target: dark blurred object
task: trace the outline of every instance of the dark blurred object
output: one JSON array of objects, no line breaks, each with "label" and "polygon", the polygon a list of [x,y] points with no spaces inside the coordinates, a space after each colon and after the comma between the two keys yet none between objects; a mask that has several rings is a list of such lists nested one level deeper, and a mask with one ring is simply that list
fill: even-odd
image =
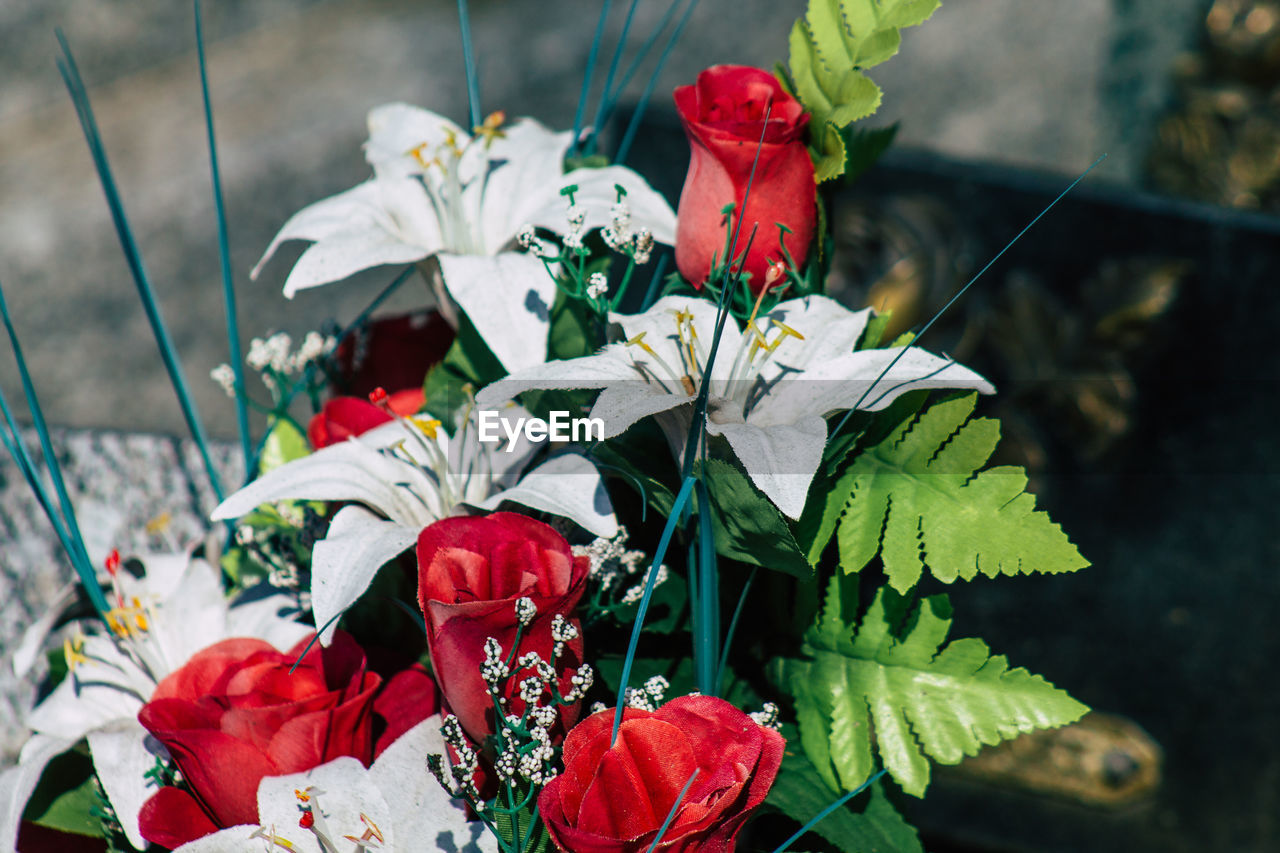
[{"label": "dark blurred object", "polygon": [[986,749],[952,769],[942,769],[941,773],[958,778],[966,778],[1007,789],[1014,788],[1096,807],[1120,808],[1151,798],[1160,786],[1162,751],[1147,733],[1129,719],[1094,711],[1076,723],[1056,730],[1039,730]]},{"label": "dark blurred object", "polygon": [[427,371],[442,360],[454,340],[454,330],[439,312],[433,309],[423,309],[412,313],[376,318],[361,327],[339,345],[334,355],[336,374],[332,379],[336,394],[365,398],[376,388],[382,387],[389,392],[422,387]]},{"label": "dark blurred object", "polygon": [[1183,58],[1178,69],[1178,107],[1160,123],[1148,162],[1149,177],[1153,187],[1193,198],[1241,208],[1280,209],[1280,4],[1272,0],[1216,0],[1206,17],[1201,52]]},{"label": "dark blurred object", "polygon": [[[926,346],[934,350],[940,337],[948,354],[990,376],[1001,390],[993,409],[1003,422],[1005,437],[994,463],[1022,465],[1029,471],[1033,492],[1047,488],[1041,476],[1053,455],[1061,465],[1077,458],[1096,463],[1121,446],[1132,425],[1138,393],[1132,371],[1157,359],[1169,340],[1169,312],[1193,271],[1193,264],[1175,257],[1102,258],[1084,279],[1063,279],[1050,270],[1028,267],[995,270],[941,317]],[[894,195],[836,203],[833,210],[835,249],[828,287],[831,295],[850,305],[865,305],[892,312],[887,339],[921,326],[939,312],[978,267],[981,236],[973,231],[972,219],[961,220],[937,196]]]}]

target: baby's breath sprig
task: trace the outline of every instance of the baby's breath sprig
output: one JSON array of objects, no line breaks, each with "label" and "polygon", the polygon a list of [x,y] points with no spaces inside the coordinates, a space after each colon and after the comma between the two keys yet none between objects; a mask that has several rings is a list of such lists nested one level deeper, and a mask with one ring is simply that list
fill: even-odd
[{"label": "baby's breath sprig", "polygon": [[[588,580],[590,588],[582,609],[583,623],[594,624],[606,616],[622,622],[622,616],[637,604],[643,595],[645,582],[643,571],[649,566],[645,551],[629,550],[625,547],[629,534],[625,527],[620,526],[619,531],[613,538],[597,538],[589,544],[573,546],[574,556],[585,556],[589,558]],[[663,565],[658,567],[654,581],[655,588],[669,579],[669,569]]]},{"label": "baby's breath sprig", "polygon": [[601,229],[600,238],[608,249],[627,258],[627,266],[616,288],[609,287],[608,256],[602,265],[592,258],[592,251],[586,240],[584,209],[574,201],[579,187],[570,184],[561,191],[567,200],[566,218],[568,226],[563,233],[561,248],[541,238],[532,225],[527,225],[518,232],[517,241],[522,248],[541,259],[561,290],[572,299],[585,301],[600,320],[605,321],[609,312],[617,310],[630,284],[635,268],[648,262],[652,254],[655,242],[652,233],[646,228],[633,229],[631,210],[624,187],[615,184],[616,200],[612,208],[610,224]]},{"label": "baby's breath sprig", "polygon": [[[514,602],[517,630],[509,650],[504,650],[498,638],[486,638],[480,672],[494,707],[495,731],[482,751],[492,756],[492,766],[499,790],[492,800],[484,801],[475,781],[483,752],[470,742],[456,717],[447,715],[441,733],[452,754],[448,769],[442,756],[430,756],[429,767],[450,796],[464,800],[497,837],[503,853],[517,853],[537,847],[531,845],[538,832],[545,832],[537,817],[536,800],[542,788],[558,775],[559,749],[553,745],[553,733],[560,726],[561,708],[579,703],[594,683],[594,669],[584,662],[568,678],[568,688],[563,690],[558,672],[569,643],[579,638],[579,628],[560,614],[554,614],[551,629],[553,644],[550,661],[534,650],[517,655],[521,640],[538,614],[532,598],[523,597]],[[524,705],[521,713],[512,713],[508,692]]]}]

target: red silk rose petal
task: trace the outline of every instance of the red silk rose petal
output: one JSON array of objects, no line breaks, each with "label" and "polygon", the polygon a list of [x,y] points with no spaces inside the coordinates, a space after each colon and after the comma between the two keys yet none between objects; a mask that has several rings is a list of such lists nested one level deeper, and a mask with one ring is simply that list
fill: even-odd
[{"label": "red silk rose petal", "polygon": [[690,162],[677,213],[676,261],[682,276],[698,287],[709,277],[713,257],[722,262],[727,230],[721,210],[730,203],[735,204],[734,225],[742,219],[735,251],[741,254],[753,226],[758,224],[757,235],[741,268],[751,274],[751,289],[758,294],[763,289],[769,262],[783,260],[777,223],[785,224],[792,232],[785,238],[787,250],[798,264],[804,261],[816,227],[816,187],[814,169],[803,136],[809,118],[801,105],[766,71],[749,67],[720,65],[701,72],[693,86],[677,87],[673,98],[690,144]]},{"label": "red silk rose petal", "polygon": [[426,402],[425,396],[422,386],[413,387],[394,392],[388,396],[387,405],[394,413],[403,417],[410,417],[422,410]]},{"label": "red silk rose petal", "polygon": [[[178,788],[166,786],[159,789],[143,805],[138,817],[140,834],[149,842],[172,849],[218,831],[219,827],[210,816],[188,792]],[[256,806],[255,817],[251,822],[256,823]]]},{"label": "red silk rose petal", "polygon": [[666,853],[732,853],[742,827],[764,799],[780,767],[784,744],[780,735],[755,723],[749,716],[722,699],[694,695],[673,700],[655,712],[626,710],[616,743],[609,747],[613,710],[591,716],[568,734],[562,756],[565,769],[544,788],[538,803],[552,838],[560,850],[578,853],[646,853],[696,765],[700,771],[678,806],[657,850]]},{"label": "red silk rose petal", "polygon": [[345,441],[393,420],[392,415],[365,399],[341,396],[332,398],[325,403],[320,412],[312,417],[307,428],[308,439],[313,449],[319,449]]},{"label": "red silk rose petal", "polygon": [[[518,629],[514,606],[518,597],[529,596],[538,614],[523,633],[516,657],[535,651],[549,661],[554,644],[550,629],[557,613],[568,618],[584,592],[589,559],[574,557],[567,541],[550,526],[517,513],[495,513],[489,516],[449,518],[431,524],[421,532],[418,543],[419,601],[427,626],[429,652],[441,691],[467,734],[478,743],[492,732],[492,701],[479,672],[486,638],[494,637],[508,654]],[[582,660],[582,637],[567,644],[558,668],[562,693],[568,690],[573,672]],[[520,674],[507,683],[508,712],[520,714],[525,704],[514,694]],[[560,735],[577,720],[577,704],[562,709]]]},{"label": "red silk rose petal", "polygon": [[196,697],[207,695],[216,689],[216,683],[224,677],[230,664],[242,661],[255,652],[266,651],[277,654],[277,650],[264,640],[247,638],[234,638],[221,641],[193,655],[185,665],[162,680],[152,695],[152,700],[177,697]]},{"label": "red silk rose petal", "polygon": [[162,683],[168,695],[145,704],[138,714],[139,722],[168,748],[198,802],[218,827],[257,822],[257,787],[264,776],[304,771],[344,754],[370,765],[373,751],[373,702],[383,679],[367,670],[363,652],[350,636],[339,630],[330,648],[313,645],[292,674],[288,671],[306,646],[306,640],[285,654],[258,640],[227,640],[201,652]]},{"label": "red silk rose petal", "polygon": [[375,729],[374,759],[406,732],[439,710],[440,703],[439,690],[435,681],[425,667],[417,663],[396,673],[386,680],[374,699]]},{"label": "red silk rose petal", "polygon": [[249,744],[216,730],[183,730],[176,732],[152,732],[163,742],[181,771],[193,794],[220,827],[257,822],[257,787],[263,776],[280,775],[280,771],[262,751]]}]

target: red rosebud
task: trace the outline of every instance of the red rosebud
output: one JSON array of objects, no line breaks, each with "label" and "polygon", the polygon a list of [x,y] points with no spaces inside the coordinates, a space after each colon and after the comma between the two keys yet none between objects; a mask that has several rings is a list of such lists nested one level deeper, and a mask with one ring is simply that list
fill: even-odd
[{"label": "red rosebud", "polygon": [[787,226],[786,248],[798,265],[804,263],[816,225],[816,188],[814,169],[803,137],[810,116],[770,73],[753,67],[717,65],[700,72],[695,85],[678,87],[673,96],[691,147],[690,165],[679,203],[675,252],[677,265],[684,279],[700,287],[710,275],[713,256],[722,263],[727,230],[722,211],[727,204],[736,205],[731,227],[742,218],[736,253],[743,252],[753,224],[760,226],[741,269],[751,275],[750,286],[757,295],[764,287],[768,263],[782,260],[777,223]]},{"label": "red rosebud", "polygon": [[368,400],[351,397],[336,397],[327,401],[320,412],[313,416],[307,428],[308,439],[314,449],[319,449],[362,434],[393,419],[393,413],[403,416],[409,416],[417,413],[426,402],[421,388],[408,388],[385,396],[385,403],[390,412]]},{"label": "red rosebud", "polygon": [[[676,814],[655,850],[664,853],[730,853],[747,818],[763,801],[781,765],[785,742],[779,733],[762,726],[724,700],[706,696],[687,696],[673,700],[654,712],[626,709],[616,741],[611,744],[614,709],[603,711],[583,720],[565,739],[563,754],[564,771],[542,790],[538,806],[557,848],[574,853],[646,853],[674,805]],[[679,795],[692,776],[693,780],[683,798]]]},{"label": "red rosebud", "polygon": [[[342,756],[354,756],[367,766],[390,741],[388,735],[403,733],[437,709],[433,690],[424,688],[425,671],[398,674],[384,685],[380,677],[367,669],[364,653],[350,636],[339,630],[329,648],[314,644],[291,674],[290,670],[310,638],[284,654],[260,639],[227,639],[205,649],[159,683],[151,699],[139,712],[138,721],[167,748],[191,790],[163,787],[146,802],[139,817],[142,836],[171,849],[227,826],[257,823],[257,789],[262,778],[304,771]],[[375,728],[380,730],[375,749]]]},{"label": "red rosebud", "polygon": [[[419,602],[426,621],[431,662],[447,709],[457,716],[465,732],[478,744],[495,731],[492,701],[480,673],[486,638],[493,637],[509,655],[519,629],[514,604],[520,597],[530,597],[538,613],[522,633],[516,657],[535,651],[549,663],[553,648],[552,626],[556,613],[566,617],[580,634],[580,622],[567,618],[583,594],[589,563],[587,556],[575,557],[565,539],[550,526],[520,514],[502,512],[483,517],[459,517],[440,520],[423,529],[418,541]],[[561,694],[570,690],[570,678],[582,660],[581,636],[567,643],[557,663]],[[517,668],[516,676],[507,682],[508,712],[522,714],[525,704],[514,693],[519,680],[527,674]],[[577,703],[561,710],[561,721],[566,728],[577,719]]]}]

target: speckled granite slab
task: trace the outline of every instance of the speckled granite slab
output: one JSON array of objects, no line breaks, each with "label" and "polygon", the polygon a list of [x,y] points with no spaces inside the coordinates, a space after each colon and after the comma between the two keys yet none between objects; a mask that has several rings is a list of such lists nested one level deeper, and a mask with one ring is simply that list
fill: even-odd
[{"label": "speckled granite slab", "polygon": [[[216,503],[194,442],[162,435],[99,431],[55,430],[54,443],[91,559],[98,565],[113,547],[125,554],[151,549],[180,548],[198,538],[206,528],[204,519]],[[0,586],[0,646],[5,664],[0,669],[0,763],[11,762],[27,736],[23,717],[33,698],[34,680],[14,677],[10,658],[25,629],[44,612],[73,573],[42,510],[14,462],[4,453],[0,453]],[[244,473],[238,449],[229,443],[213,443],[209,449],[224,484],[238,484]],[[32,431],[25,435],[29,449],[38,453],[38,441]],[[167,522],[157,522],[148,533],[148,522],[167,517]]]}]

